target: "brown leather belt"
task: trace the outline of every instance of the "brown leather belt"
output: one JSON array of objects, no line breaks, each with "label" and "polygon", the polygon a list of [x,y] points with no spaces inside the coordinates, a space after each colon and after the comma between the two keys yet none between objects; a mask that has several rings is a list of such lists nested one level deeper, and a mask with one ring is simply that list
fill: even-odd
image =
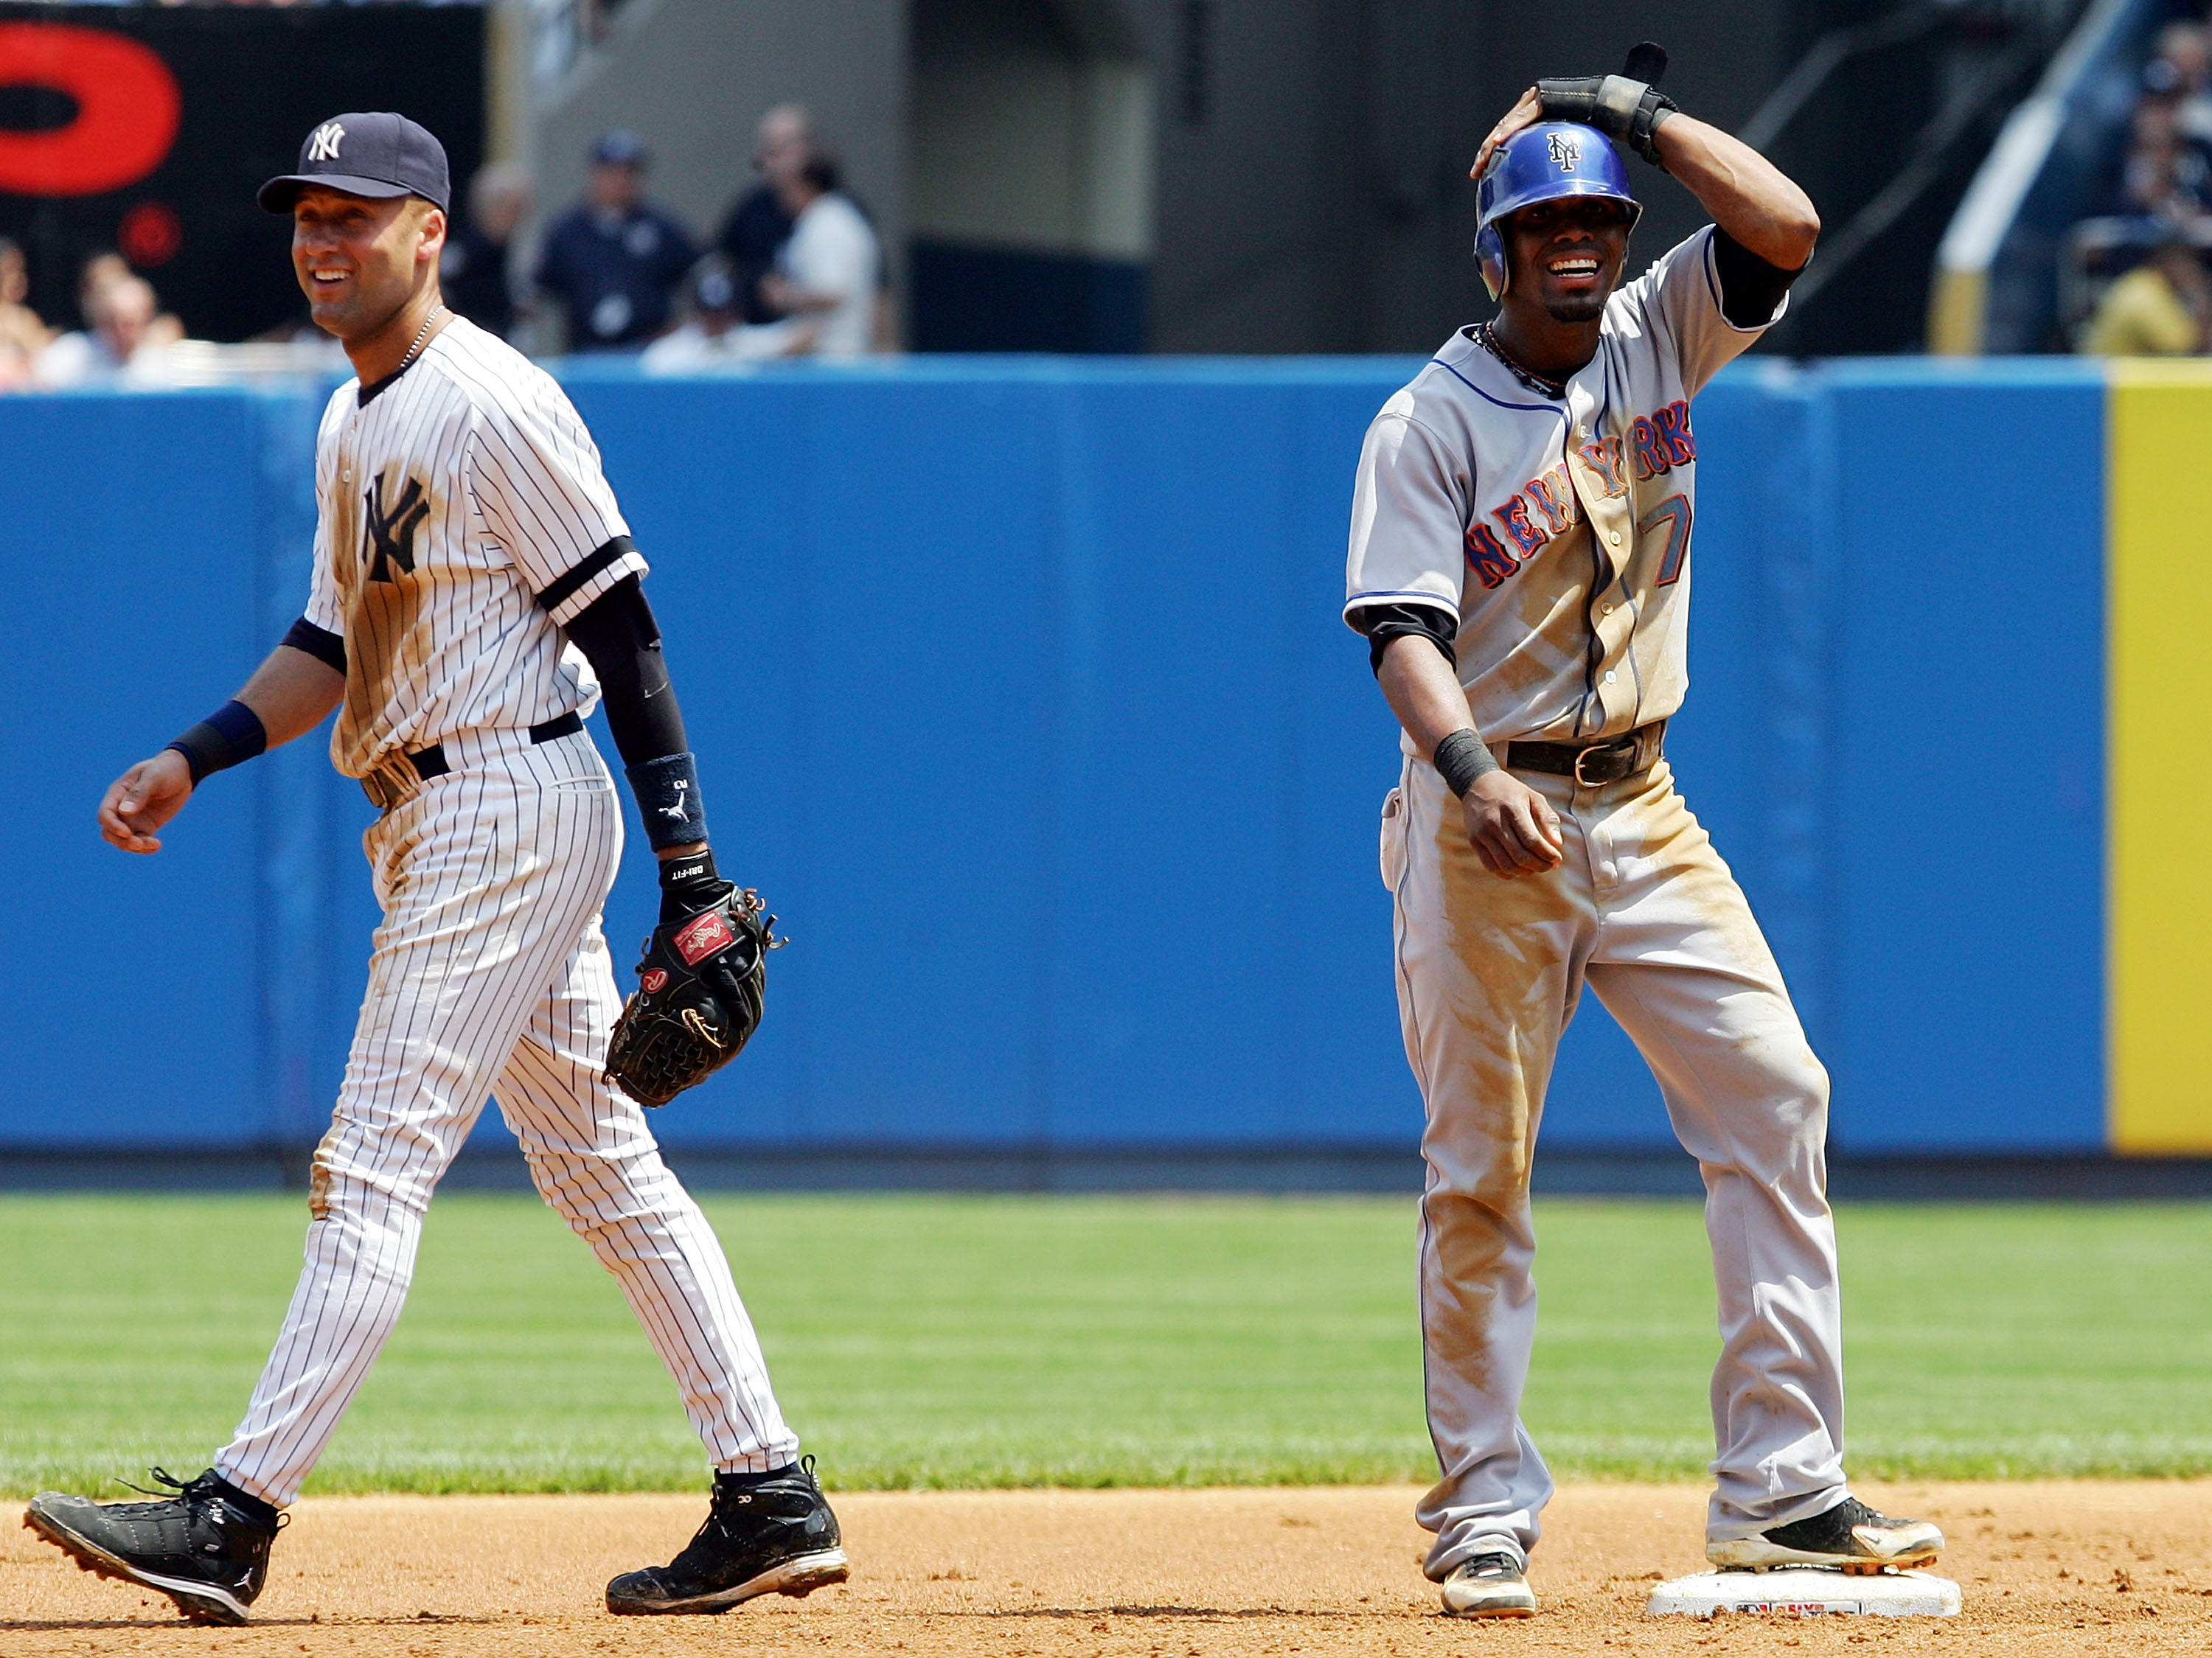
[{"label": "brown leather belt", "polygon": [[1618,738],[1591,744],[1573,744],[1515,740],[1499,746],[1498,759],[1504,769],[1531,771],[1573,778],[1578,786],[1595,786],[1618,781],[1644,771],[1662,756],[1666,721],[1662,720],[1643,726]]}]

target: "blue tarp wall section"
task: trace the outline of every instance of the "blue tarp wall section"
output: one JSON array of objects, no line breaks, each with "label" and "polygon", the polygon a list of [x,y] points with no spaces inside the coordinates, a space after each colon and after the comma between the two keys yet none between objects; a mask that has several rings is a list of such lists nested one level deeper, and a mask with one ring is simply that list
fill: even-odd
[{"label": "blue tarp wall section", "polygon": [[[1420,1107],[1400,1047],[1375,816],[1398,766],[1394,726],[1339,611],[1349,478],[1367,419],[1415,365],[1400,359],[1198,362],[958,359],[681,383],[579,370],[569,380],[634,524],[702,767],[721,864],[771,896],[795,943],[774,960],[769,1023],[743,1060],[655,1121],[675,1145],[1413,1145]],[[2070,363],[1737,367],[1701,398],[1692,698],[1669,742],[1685,790],[1752,894],[1837,1084],[1834,1144],[1848,1151],[2089,1149],[2102,1145],[2102,383]],[[107,780],[228,695],[301,606],[313,513],[308,462],[319,394],[240,392],[0,399],[0,555],[15,619],[3,670],[16,732],[0,787],[9,961],[0,1146],[300,1146],[320,1134],[341,1068],[375,917],[356,841],[369,811],[314,737],[207,786],[149,859],[106,848],[91,815]],[[1626,1148],[1668,1142],[1656,1085],[1593,999],[1585,999],[1553,1090],[1546,1144]],[[623,967],[653,909],[647,859],[634,841],[608,920]]]}]

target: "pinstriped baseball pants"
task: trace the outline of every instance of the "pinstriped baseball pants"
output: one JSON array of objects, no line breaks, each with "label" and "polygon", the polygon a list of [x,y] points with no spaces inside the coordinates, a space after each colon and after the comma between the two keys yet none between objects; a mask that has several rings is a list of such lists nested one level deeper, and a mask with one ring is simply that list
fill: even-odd
[{"label": "pinstriped baseball pants", "polygon": [[1820,1513],[1844,1497],[1842,1341],[1834,1229],[1824,1188],[1828,1078],[1808,1044],[1775,962],[1733,876],[1674,788],[1668,762],[1614,784],[1582,788],[1565,778],[1517,772],[1559,815],[1565,863],[1548,874],[1507,881],[1487,873],[1468,841],[1461,811],[1431,765],[1410,758],[1383,813],[1382,874],[1395,899],[1399,996],[1406,1048],[1427,1106],[1419,1283],[1428,1418],[1442,1475],[1416,1513],[1436,1538],[1425,1570],[1440,1582],[1462,1560],[1495,1549],[1526,1561],[1553,1485],[1519,1414],[1537,1319],[1529,1175],[1556,1047],[1587,983],[1635,1042],[1656,1076],[1673,1128],[1702,1173],[1723,1339],[1710,1390],[1716,1441],[1708,1540],[1732,1540]]},{"label": "pinstriped baseball pants", "polygon": [[434,1187],[494,1091],[539,1189],[615,1277],[678,1387],[686,1410],[717,1468],[762,1472],[792,1461],[798,1447],[775,1401],[760,1348],[714,1232],[661,1157],[640,1108],[599,1074],[619,1000],[599,915],[622,850],[623,819],[611,778],[587,734],[532,746],[521,732],[474,732],[444,743],[451,769],[384,814],[363,837],[384,918],[333,1122],[313,1157],[305,1268],[245,1418],[215,1463],[225,1478],[278,1506],[294,1501],[397,1321],[410,1285],[425,1212]]}]

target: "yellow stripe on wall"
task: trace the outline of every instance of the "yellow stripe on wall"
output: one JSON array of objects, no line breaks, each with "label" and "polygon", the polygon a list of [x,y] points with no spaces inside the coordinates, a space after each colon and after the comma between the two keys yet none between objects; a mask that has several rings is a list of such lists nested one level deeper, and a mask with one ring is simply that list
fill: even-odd
[{"label": "yellow stripe on wall", "polygon": [[2212,361],[2130,360],[2112,365],[2107,407],[2107,1009],[2109,1140],[2116,1151],[2157,1154],[2212,1152],[2212,636],[2207,628],[2212,574]]}]

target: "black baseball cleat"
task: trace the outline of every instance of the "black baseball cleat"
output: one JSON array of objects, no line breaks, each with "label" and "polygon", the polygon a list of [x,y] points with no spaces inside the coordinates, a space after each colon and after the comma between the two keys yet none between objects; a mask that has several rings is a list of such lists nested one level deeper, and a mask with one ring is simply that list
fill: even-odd
[{"label": "black baseball cleat", "polygon": [[747,1600],[769,1592],[799,1597],[849,1576],[838,1524],[816,1480],[811,1456],[766,1475],[717,1474],[708,1519],[689,1545],[666,1567],[651,1567],[617,1576],[606,1588],[606,1606],[613,1614],[717,1614]]},{"label": "black baseball cleat", "polygon": [[211,1468],[187,1484],[155,1467],[152,1477],[178,1494],[149,1501],[101,1504],[84,1497],[52,1492],[39,1493],[27,1509],[22,1524],[97,1576],[145,1585],[169,1596],[189,1621],[220,1625],[242,1625],[265,1582],[270,1546],[283,1522],[276,1509],[231,1485]]},{"label": "black baseball cleat", "polygon": [[1885,1516],[1849,1497],[1824,1513],[1769,1530],[1755,1537],[1708,1544],[1708,1559],[1723,1570],[1760,1571],[1792,1567],[1829,1567],[1856,1575],[1872,1575],[1886,1568],[1909,1569],[1933,1564],[1946,1544],[1942,1533],[1933,1523]]},{"label": "black baseball cleat", "polygon": [[1446,1615],[1464,1618],[1524,1618],[1534,1615],[1535,1600],[1520,1564],[1510,1554],[1498,1552],[1477,1555],[1458,1564],[1442,1585],[1443,1606]]}]

